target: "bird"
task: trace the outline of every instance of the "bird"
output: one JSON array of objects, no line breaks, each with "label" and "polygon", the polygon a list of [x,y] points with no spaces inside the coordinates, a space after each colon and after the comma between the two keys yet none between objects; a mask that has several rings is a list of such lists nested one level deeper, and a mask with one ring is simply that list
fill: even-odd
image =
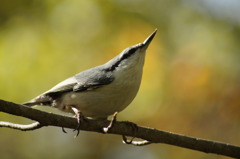
[{"label": "bird", "polygon": [[109,61],[102,65],[91,68],[77,74],[61,82],[49,90],[43,93],[31,100],[27,102],[23,103],[23,105],[28,106],[33,106],[38,105],[49,106],[57,108],[65,112],[70,112],[76,114],[79,112],[85,117],[95,119],[106,119],[112,115],[116,112],[120,112],[126,108],[133,100],[137,94],[142,80],[143,69],[145,58],[146,51],[148,47],[153,39],[157,31],[157,28],[147,39],[140,43],[129,47],[125,49],[119,54]]}]

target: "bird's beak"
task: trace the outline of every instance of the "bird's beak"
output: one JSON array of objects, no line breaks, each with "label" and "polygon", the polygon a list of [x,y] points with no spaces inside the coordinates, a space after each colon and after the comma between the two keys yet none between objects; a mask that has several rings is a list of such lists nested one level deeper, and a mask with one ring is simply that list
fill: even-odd
[{"label": "bird's beak", "polygon": [[154,37],[157,31],[157,29],[155,29],[155,30],[142,44],[142,48],[147,49],[149,45]]}]

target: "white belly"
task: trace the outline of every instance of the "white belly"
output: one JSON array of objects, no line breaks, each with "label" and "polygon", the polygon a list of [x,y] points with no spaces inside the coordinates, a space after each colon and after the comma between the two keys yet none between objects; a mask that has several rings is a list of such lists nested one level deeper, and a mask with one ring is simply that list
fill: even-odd
[{"label": "white belly", "polygon": [[57,106],[61,109],[64,109],[64,107],[69,106],[73,106],[83,113],[84,116],[94,118],[107,118],[108,116],[121,111],[129,105],[135,97],[138,91],[140,84],[141,81],[131,80],[132,81],[127,81],[124,83],[118,83],[114,81],[109,85],[105,85],[99,88],[93,90],[80,92],[72,92],[64,94],[61,99],[60,103],[56,103],[60,105],[62,106]]}]

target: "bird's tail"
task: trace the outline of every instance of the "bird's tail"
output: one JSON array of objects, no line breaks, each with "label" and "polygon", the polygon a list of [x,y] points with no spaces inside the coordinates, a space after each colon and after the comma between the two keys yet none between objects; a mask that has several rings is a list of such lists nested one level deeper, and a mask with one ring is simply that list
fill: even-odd
[{"label": "bird's tail", "polygon": [[22,104],[26,106],[33,107],[31,106],[41,105],[41,102],[38,102],[33,99],[33,100],[28,101]]},{"label": "bird's tail", "polygon": [[31,100],[24,103],[23,104],[23,105],[31,107],[33,106],[42,105],[51,105],[51,98],[49,97],[39,96]]}]

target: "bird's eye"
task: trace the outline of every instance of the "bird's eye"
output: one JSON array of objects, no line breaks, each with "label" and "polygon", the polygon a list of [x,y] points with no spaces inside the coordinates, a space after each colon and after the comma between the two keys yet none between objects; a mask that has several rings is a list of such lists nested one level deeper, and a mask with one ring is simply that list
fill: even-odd
[{"label": "bird's eye", "polygon": [[133,47],[135,48],[132,48],[128,51],[128,55],[129,53],[130,55],[134,53],[135,51],[136,53],[137,48]]},{"label": "bird's eye", "polygon": [[136,47],[132,47],[134,48],[130,48],[127,52],[126,51],[124,55],[123,53],[123,57],[122,55],[121,60],[127,59],[129,57],[136,52],[137,48]]}]

